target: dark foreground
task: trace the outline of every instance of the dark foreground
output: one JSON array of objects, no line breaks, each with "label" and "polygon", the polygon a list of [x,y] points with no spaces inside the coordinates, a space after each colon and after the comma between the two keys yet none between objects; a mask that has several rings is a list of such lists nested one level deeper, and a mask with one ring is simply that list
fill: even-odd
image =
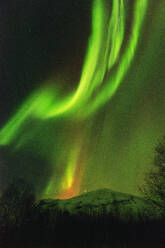
[{"label": "dark foreground", "polygon": [[161,248],[165,248],[165,220],[162,216],[160,219],[150,215],[159,209],[152,211],[150,210],[146,202],[138,198],[127,195],[105,190],[92,192],[76,198],[62,201],[60,200],[44,200],[27,208],[27,204],[17,207],[12,213],[12,209],[9,209],[8,215],[1,217],[0,234],[0,247],[5,248],[5,247],[38,248],[51,248],[55,247],[60,248],[70,247],[77,248],[79,247],[84,248],[88,247],[91,248],[128,248],[141,248],[146,247]]},{"label": "dark foreground", "polygon": [[70,217],[66,215],[62,216],[62,215],[57,218],[56,226],[54,223],[47,223],[47,218],[43,218],[39,220],[35,223],[28,223],[20,228],[14,228],[1,235],[1,243],[0,247],[18,247],[33,248],[41,247],[39,248],[54,247],[83,247],[81,248],[90,247],[103,248],[110,247],[119,248],[133,247],[137,248],[144,247],[155,247],[153,248],[165,247],[165,225],[162,225],[162,223],[122,223],[106,216],[98,217],[100,218],[93,217],[89,218],[88,216],[78,217]]}]

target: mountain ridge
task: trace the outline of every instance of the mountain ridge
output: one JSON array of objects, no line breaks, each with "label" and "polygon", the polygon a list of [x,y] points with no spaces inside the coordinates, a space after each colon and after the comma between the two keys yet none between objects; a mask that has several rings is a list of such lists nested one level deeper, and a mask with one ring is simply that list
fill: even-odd
[{"label": "mountain ridge", "polygon": [[151,219],[156,219],[161,215],[161,211],[157,207],[152,205],[150,200],[147,200],[143,198],[124,193],[114,191],[110,189],[105,188],[102,189],[91,191],[75,197],[68,199],[44,199],[39,202],[38,206],[42,212],[48,211],[53,213],[58,210],[59,211],[67,213],[71,215],[80,215],[84,214],[91,215],[98,215],[105,214],[115,216],[122,219],[137,219],[143,217]]}]

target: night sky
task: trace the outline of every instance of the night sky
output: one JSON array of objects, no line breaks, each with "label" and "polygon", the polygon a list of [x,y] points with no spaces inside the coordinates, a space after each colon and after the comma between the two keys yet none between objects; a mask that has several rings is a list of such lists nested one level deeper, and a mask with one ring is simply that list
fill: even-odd
[{"label": "night sky", "polygon": [[[65,82],[65,86],[64,89],[67,90],[74,86],[79,79],[88,37],[90,33],[90,17],[91,1],[72,0],[54,1],[50,0],[46,1],[27,1],[25,0],[21,1],[17,0],[15,1],[5,1],[5,3],[0,3],[1,29],[1,82],[2,86],[0,91],[2,101],[5,106],[5,112],[3,108],[1,108],[2,117],[1,121],[9,116],[31,92],[45,81],[45,79],[58,75],[57,77],[62,77],[63,82],[61,84]],[[67,84],[64,79],[64,74],[68,80]]]},{"label": "night sky", "polygon": [[[1,127],[0,136],[1,151],[0,166],[0,184],[2,188],[14,178],[23,178],[29,182],[35,184],[38,197],[52,197],[67,198],[88,191],[101,188],[110,188],[117,191],[139,195],[138,188],[143,183],[144,173],[150,169],[154,154],[154,148],[165,133],[165,73],[164,69],[165,59],[165,5],[164,0],[149,0],[143,21],[138,34],[138,42],[129,66],[121,80],[120,85],[112,96],[102,102],[96,109],[91,107],[95,95],[90,95],[86,101],[88,91],[76,105],[75,109],[67,114],[53,115],[55,110],[50,111],[49,118],[45,117],[57,91],[57,110],[61,99],[67,99],[68,95],[75,92],[81,79],[81,74],[85,67],[83,62],[87,60],[86,56],[88,49],[88,40],[92,31],[92,20],[93,0],[71,0],[56,1],[50,0],[44,1],[20,0],[14,1],[7,1],[0,3],[1,32],[0,45],[1,56],[0,61],[0,83],[1,87],[0,94],[0,123]],[[111,76],[120,74],[120,63],[131,39],[132,30],[136,29],[133,23],[135,11],[135,1],[128,0],[124,2],[125,24],[125,30],[120,52],[116,64],[105,73],[102,86],[93,93],[98,96]],[[102,32],[104,37],[108,32],[107,17],[113,14],[113,1],[105,0],[104,4],[106,8],[105,26]],[[97,72],[103,68],[104,50],[103,44],[99,51],[99,57],[92,80],[97,77]],[[114,44],[111,40],[111,45],[115,50],[119,37],[114,32]],[[11,130],[18,120],[22,120],[16,131]],[[122,6],[118,14],[121,19]],[[44,107],[43,100],[49,102]],[[114,17],[114,23],[120,19]],[[95,51],[93,55],[93,62],[96,56]],[[6,138],[11,131],[11,138]],[[36,111],[35,115],[31,115],[32,111]],[[12,124],[8,125],[11,120],[14,120]],[[39,99],[36,106],[35,99]],[[30,112],[26,112],[28,108],[31,108]],[[121,6],[123,1],[119,0]]]}]

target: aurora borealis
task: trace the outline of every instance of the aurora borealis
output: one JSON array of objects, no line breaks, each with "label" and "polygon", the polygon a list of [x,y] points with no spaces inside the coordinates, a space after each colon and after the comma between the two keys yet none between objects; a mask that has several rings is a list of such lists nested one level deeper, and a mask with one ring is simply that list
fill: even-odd
[{"label": "aurora borealis", "polygon": [[[89,13],[91,22],[89,35],[83,57],[83,61],[79,79],[76,83],[70,82],[69,93],[60,84],[68,77],[62,71],[60,76],[53,75],[49,76],[27,95],[13,115],[1,128],[0,135],[0,146],[11,146],[12,154],[24,153],[28,156],[36,155],[39,160],[44,160],[49,171],[42,190],[38,190],[39,197],[46,196],[67,198],[81,193],[86,190],[108,187],[115,190],[134,194],[138,194],[138,187],[143,179],[143,175],[149,166],[152,155],[152,150],[155,144],[164,131],[163,123],[164,99],[164,92],[165,88],[163,84],[164,78],[163,71],[164,53],[163,23],[165,4],[161,1],[157,1],[157,6],[153,1],[145,0],[128,1],[120,0],[95,0],[89,1],[90,9]],[[32,168],[26,179],[35,181]],[[70,56],[68,63],[77,63]],[[42,175],[42,169],[38,165],[38,169]],[[75,50],[73,46],[67,49]],[[26,171],[26,165],[21,169]],[[62,60],[66,59],[64,54]],[[75,73],[71,70],[70,74]],[[37,187],[40,188],[40,182]]]}]

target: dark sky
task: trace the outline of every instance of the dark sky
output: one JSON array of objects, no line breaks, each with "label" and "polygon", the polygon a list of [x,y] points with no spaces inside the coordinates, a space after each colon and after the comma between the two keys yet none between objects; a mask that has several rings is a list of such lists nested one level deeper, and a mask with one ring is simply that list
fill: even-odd
[{"label": "dark sky", "polygon": [[20,102],[31,93],[34,88],[38,87],[44,80],[52,75],[61,73],[66,75],[71,79],[69,85],[66,83],[65,88],[72,88],[79,79],[81,67],[90,30],[90,18],[91,0],[87,1],[77,0],[64,0],[60,1],[56,0],[38,0],[34,1],[30,0],[22,0],[10,1],[0,2],[0,16],[1,20],[0,25],[1,32],[0,47],[0,80],[1,88],[0,95],[1,103],[0,112],[1,118],[0,122],[3,123],[15,109],[19,106]]}]

